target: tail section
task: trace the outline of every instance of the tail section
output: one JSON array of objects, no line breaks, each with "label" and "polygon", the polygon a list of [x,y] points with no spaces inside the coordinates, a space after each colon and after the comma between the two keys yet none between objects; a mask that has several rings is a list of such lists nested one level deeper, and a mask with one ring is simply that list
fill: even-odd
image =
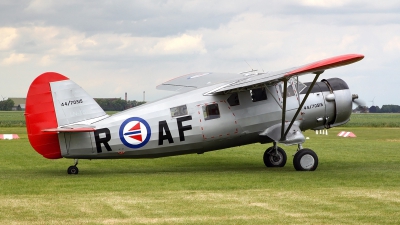
[{"label": "tail section", "polygon": [[57,132],[44,132],[44,130],[53,129],[69,124],[80,123],[85,124],[107,115],[95,101],[78,85],[64,76],[60,74],[52,72],[47,72],[37,77],[32,83],[28,91],[26,103],[26,110],[25,114],[28,137],[31,144],[35,150],[46,158],[54,159],[61,158],[61,151]]}]

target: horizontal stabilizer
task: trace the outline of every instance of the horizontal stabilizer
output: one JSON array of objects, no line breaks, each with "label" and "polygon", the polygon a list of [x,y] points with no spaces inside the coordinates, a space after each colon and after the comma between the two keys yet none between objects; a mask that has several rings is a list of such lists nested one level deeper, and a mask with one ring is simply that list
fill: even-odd
[{"label": "horizontal stabilizer", "polygon": [[91,132],[95,131],[95,127],[93,126],[83,125],[75,124],[77,125],[65,126],[60,127],[56,128],[44,129],[41,131],[46,132]]}]

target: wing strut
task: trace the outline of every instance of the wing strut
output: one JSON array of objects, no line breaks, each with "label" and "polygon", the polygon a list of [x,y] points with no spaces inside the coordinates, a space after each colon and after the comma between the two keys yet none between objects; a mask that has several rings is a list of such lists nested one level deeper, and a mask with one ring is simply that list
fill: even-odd
[{"label": "wing strut", "polygon": [[299,107],[296,112],[289,125],[285,132],[283,131],[285,130],[284,125],[285,120],[286,102],[286,97],[287,99],[286,93],[287,89],[286,84],[287,84],[287,80],[284,81],[284,91],[283,104],[282,120],[281,135],[281,139],[282,141],[285,140],[288,133],[293,124],[301,110],[305,103],[312,89],[320,75],[325,71],[323,70],[321,71],[319,71],[315,72],[315,76],[314,79],[309,88]]},{"label": "wing strut", "polygon": [[286,113],[286,106],[287,90],[287,79],[284,79],[284,84],[283,97],[282,95],[283,99],[283,103],[282,114],[282,118],[281,135],[281,140],[285,140],[286,136],[285,134],[284,136],[284,129]]}]

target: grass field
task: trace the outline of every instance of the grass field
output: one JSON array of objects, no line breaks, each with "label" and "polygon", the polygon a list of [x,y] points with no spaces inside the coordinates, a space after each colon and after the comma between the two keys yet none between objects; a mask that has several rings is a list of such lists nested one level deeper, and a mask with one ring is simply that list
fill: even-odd
[{"label": "grass field", "polygon": [[0,111],[0,127],[25,127],[26,125],[25,121],[24,112],[22,111]]},{"label": "grass field", "polygon": [[[67,167],[73,163],[71,159],[48,160],[39,155],[30,147],[24,127],[0,127],[0,133],[18,133],[22,139],[16,140],[0,140],[0,224],[400,224],[400,128],[362,128],[356,127],[334,128],[329,130],[329,135],[317,135],[310,130],[304,134],[310,138],[303,146],[315,150],[319,157],[319,168],[313,172],[298,172],[293,169],[292,160],[295,150],[295,146],[281,146],[287,151],[288,163],[284,168],[266,168],[262,161],[262,155],[267,145],[256,144],[197,155],[189,155],[155,159],[125,160],[81,160],[79,164],[80,174],[75,176],[66,174]],[[342,130],[355,132],[358,138],[340,138],[335,135]]]}]

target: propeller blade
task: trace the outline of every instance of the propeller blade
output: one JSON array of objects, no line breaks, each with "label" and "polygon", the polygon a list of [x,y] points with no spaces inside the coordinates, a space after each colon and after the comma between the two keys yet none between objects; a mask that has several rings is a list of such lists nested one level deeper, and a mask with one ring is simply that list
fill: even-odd
[{"label": "propeller blade", "polygon": [[360,99],[353,99],[353,103],[357,105],[358,106],[367,106],[365,102],[366,101],[364,101]]}]

